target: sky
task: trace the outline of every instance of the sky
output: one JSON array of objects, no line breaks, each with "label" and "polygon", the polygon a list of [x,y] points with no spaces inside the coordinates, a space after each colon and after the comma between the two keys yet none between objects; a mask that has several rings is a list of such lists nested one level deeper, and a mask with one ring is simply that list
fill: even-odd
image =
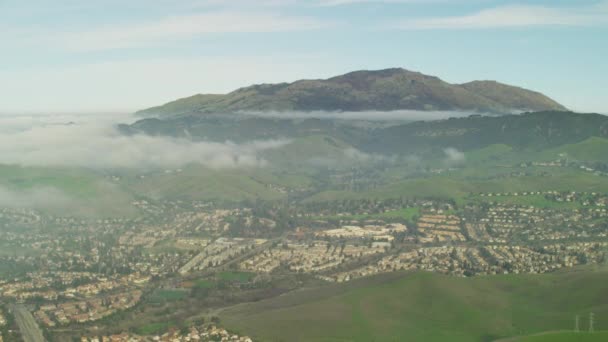
[{"label": "sky", "polygon": [[608,0],[527,0],[515,1],[493,0],[101,0],[0,0],[0,113],[46,113],[129,112],[199,93],[223,93],[255,83],[269,83],[328,77],[355,70],[400,67],[437,76],[450,83],[462,83],[474,80],[494,80],[540,91],[575,111],[608,113],[607,85],[608,71]]}]

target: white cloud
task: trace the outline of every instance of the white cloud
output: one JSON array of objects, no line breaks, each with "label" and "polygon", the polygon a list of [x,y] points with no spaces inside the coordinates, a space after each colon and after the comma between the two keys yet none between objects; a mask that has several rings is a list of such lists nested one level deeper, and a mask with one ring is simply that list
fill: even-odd
[{"label": "white cloud", "polygon": [[66,208],[71,206],[73,207],[76,203],[63,192],[53,187],[41,187],[16,191],[2,186],[0,186],[0,207],[7,208]]},{"label": "white cloud", "polygon": [[50,36],[49,41],[52,45],[58,45],[74,51],[89,51],[128,48],[157,45],[177,40],[185,40],[194,38],[201,35],[216,33],[258,33],[315,30],[326,28],[334,25],[334,23],[310,17],[288,15],[279,13],[261,12],[215,11],[196,14],[166,17],[157,20],[124,25],[116,25],[100,27],[85,31],[62,33]]},{"label": "white cloud", "polygon": [[354,148],[348,148],[344,150],[345,156],[349,159],[361,163],[395,163],[397,160],[397,156],[390,156],[373,153],[366,153]]},{"label": "white cloud", "polygon": [[474,114],[480,114],[469,111],[430,111],[408,110],[395,110],[393,111],[313,111],[308,112],[296,111],[269,111],[265,112],[253,111],[244,111],[239,114],[246,115],[258,117],[273,118],[310,119],[310,118],[327,119],[352,120],[375,121],[416,121],[427,120],[429,121],[446,119],[456,117],[465,117]]},{"label": "white cloud", "polygon": [[60,124],[55,116],[48,116],[48,123],[41,119],[36,126],[25,129],[16,123],[14,118],[0,117],[0,126],[5,120],[13,123],[14,130],[0,132],[0,163],[27,166],[69,166],[104,169],[109,168],[174,168],[193,163],[215,168],[261,167],[266,165],[266,161],[259,156],[262,151],[278,148],[290,142],[285,140],[254,141],[244,144],[208,142],[195,142],[185,139],[139,135],[129,136],[121,135],[108,120],[97,116],[75,117],[63,116],[65,122]]},{"label": "white cloud", "polygon": [[581,7],[557,7],[526,5],[510,5],[493,8],[484,9],[472,14],[460,16],[423,18],[404,20],[390,25],[390,27],[400,29],[476,29],[545,26],[591,26],[608,24],[608,1],[593,6]]},{"label": "white cloud", "polygon": [[446,164],[452,165],[456,164],[460,164],[464,162],[465,160],[465,156],[464,152],[462,152],[452,147],[450,147],[443,150],[446,158],[445,160]]},{"label": "white cloud", "polygon": [[321,6],[325,6],[327,7],[348,5],[359,4],[389,4],[412,3],[418,3],[441,2],[447,2],[447,0],[317,0],[316,3]]}]

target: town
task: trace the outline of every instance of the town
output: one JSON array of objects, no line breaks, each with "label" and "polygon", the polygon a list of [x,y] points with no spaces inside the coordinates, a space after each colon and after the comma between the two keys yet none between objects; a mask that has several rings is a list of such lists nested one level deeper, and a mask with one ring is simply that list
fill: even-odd
[{"label": "town", "polygon": [[[608,250],[608,195],[594,192],[530,192],[516,193],[471,193],[466,205],[458,207],[451,201],[429,200],[348,201],[319,207],[312,205],[295,207],[260,204],[242,208],[225,208],[213,203],[178,201],[157,202],[141,200],[134,203],[143,214],[136,218],[88,219],[50,216],[33,210],[17,209],[0,209],[1,276],[0,301],[26,306],[43,331],[50,332],[82,326],[88,333],[94,328],[106,333],[71,336],[86,341],[248,341],[252,339],[224,331],[218,322],[174,329],[168,326],[154,333],[136,333],[112,324],[116,317],[128,317],[136,312],[165,312],[171,308],[171,300],[207,303],[208,309],[234,302],[234,294],[226,295],[227,289],[259,298],[284,291],[272,288],[289,279],[291,289],[307,282],[343,283],[371,275],[392,272],[423,271],[462,277],[484,275],[545,273],[580,265],[605,262]],[[7,313],[0,313],[0,327],[12,325]],[[168,299],[151,300],[160,293]]]}]

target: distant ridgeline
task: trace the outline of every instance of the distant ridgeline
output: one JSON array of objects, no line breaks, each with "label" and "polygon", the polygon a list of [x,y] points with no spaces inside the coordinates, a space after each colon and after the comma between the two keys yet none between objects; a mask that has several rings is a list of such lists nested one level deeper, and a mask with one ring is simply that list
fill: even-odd
[{"label": "distant ridgeline", "polygon": [[238,89],[228,94],[200,94],[170,102],[164,105],[143,110],[136,113],[141,116],[168,116],[210,113],[223,113],[243,111],[371,111],[418,110],[462,111],[504,114],[526,111],[567,110],[564,106],[540,93],[533,91],[492,81],[475,81],[463,84],[450,84],[436,77],[399,68],[374,71],[357,71],[323,80],[300,80],[292,83],[266,84],[255,85]]},{"label": "distant ridgeline", "polygon": [[236,142],[260,139],[295,138],[316,135],[322,135],[364,151],[386,154],[399,154],[422,153],[447,147],[453,147],[463,151],[472,150],[495,144],[506,144],[516,149],[537,150],[580,142],[592,137],[608,137],[608,117],[598,114],[579,114],[571,112],[553,111],[544,111],[517,115],[489,116],[474,115],[467,117],[433,121],[421,121],[382,127],[349,124],[343,120],[265,118],[248,116],[214,115],[191,115],[161,119],[143,119],[130,126],[120,126],[124,133],[130,134],[143,132],[156,135],[166,135],[216,141],[232,140]]}]

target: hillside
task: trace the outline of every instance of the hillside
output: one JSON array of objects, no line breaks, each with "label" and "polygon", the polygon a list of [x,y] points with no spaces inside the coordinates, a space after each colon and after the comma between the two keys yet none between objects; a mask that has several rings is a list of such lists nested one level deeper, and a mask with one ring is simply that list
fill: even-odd
[{"label": "hillside", "polygon": [[[569,342],[573,341],[580,342],[599,342],[608,340],[608,332],[597,332],[593,333],[583,332],[575,333],[577,332],[554,332],[550,333],[543,333],[521,338],[522,339],[512,339],[508,342]],[[506,340],[503,342],[507,342]]]},{"label": "hillside", "polygon": [[357,71],[323,80],[300,80],[292,83],[262,84],[242,88],[225,95],[196,95],[168,103],[164,105],[143,110],[136,114],[143,116],[165,116],[198,113],[249,111],[361,111],[374,110],[381,111],[404,110],[450,110],[499,113],[509,113],[514,111],[565,110],[563,106],[540,93],[495,82],[479,81],[463,84],[450,84],[436,77],[399,68],[374,71]]},{"label": "hillside", "polygon": [[594,136],[578,143],[565,145],[555,149],[554,152],[565,156],[569,159],[588,161],[608,161],[608,139]]},{"label": "hillside", "polygon": [[[223,323],[232,329],[250,334],[262,340],[273,341],[404,341],[492,341],[502,337],[527,335],[540,332],[572,329],[575,315],[585,315],[592,309],[598,318],[608,315],[608,305],[605,300],[606,291],[603,285],[608,278],[608,272],[603,268],[583,268],[569,271],[540,275],[517,275],[465,278],[450,277],[429,273],[411,273],[391,274],[363,279],[344,285],[336,285],[299,291],[261,302],[237,306],[226,310],[219,315]],[[604,323],[598,322],[597,330],[607,327]]]},{"label": "hillside", "polygon": [[[560,111],[546,111],[515,115],[491,116],[474,116],[442,120],[413,122],[385,127],[368,127],[361,125],[350,124],[347,120],[271,118],[265,118],[250,116],[191,115],[161,119],[153,118],[143,119],[132,125],[122,127],[123,132],[129,134],[144,133],[156,135],[167,135],[223,142],[227,140],[242,142],[254,140],[307,137],[313,135],[325,135],[342,141],[362,151],[388,155],[395,154],[427,153],[434,150],[442,154],[443,148],[452,147],[465,151],[482,148],[492,145],[505,145],[520,150],[524,149],[537,150],[552,148],[567,144],[576,144],[592,137],[608,138],[608,116],[596,114],[582,114]],[[554,150],[555,157],[562,152],[571,152],[573,158],[583,159],[587,157],[602,160],[606,155],[602,140],[590,140],[581,146],[573,145],[564,150]]]},{"label": "hillside", "polygon": [[409,151],[436,148],[454,147],[461,150],[468,150],[480,148],[495,144],[503,144],[520,149],[540,150],[544,148],[555,147],[565,144],[572,144],[581,142],[591,137],[608,137],[608,117],[597,114],[580,114],[569,112],[546,111],[516,115],[509,115],[497,117],[486,117],[476,116],[436,121],[418,122],[390,127],[376,132],[366,145],[366,149],[374,151],[392,151],[403,149],[405,145]]}]

